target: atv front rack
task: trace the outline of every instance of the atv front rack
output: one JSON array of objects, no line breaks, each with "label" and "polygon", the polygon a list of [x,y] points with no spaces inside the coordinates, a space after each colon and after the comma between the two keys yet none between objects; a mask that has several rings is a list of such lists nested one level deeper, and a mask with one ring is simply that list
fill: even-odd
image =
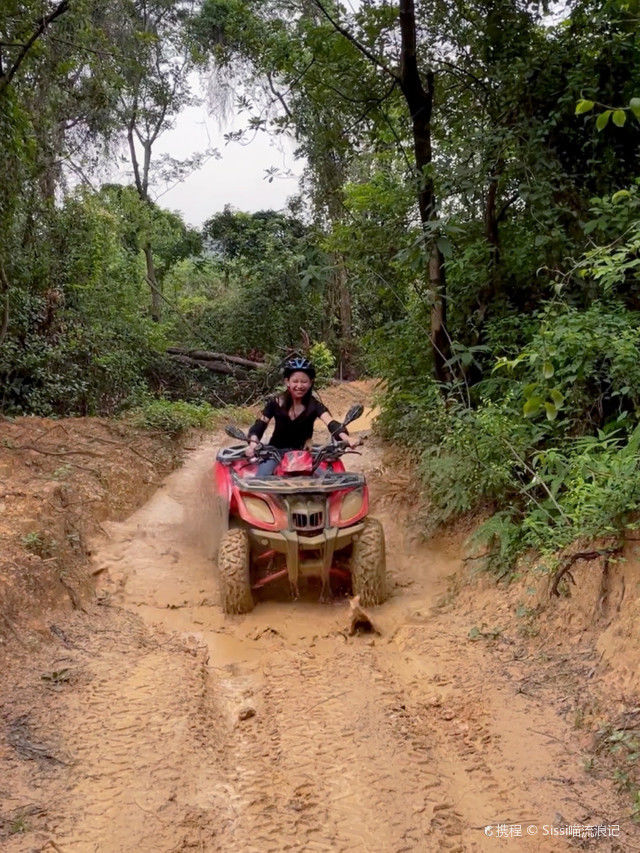
[{"label": "atv front rack", "polygon": [[356,488],[365,484],[365,478],[363,474],[349,472],[341,473],[328,473],[321,476],[294,476],[286,477],[274,476],[241,478],[236,472],[232,471],[233,480],[243,492],[270,492],[284,494],[315,494],[333,492],[337,490]]}]

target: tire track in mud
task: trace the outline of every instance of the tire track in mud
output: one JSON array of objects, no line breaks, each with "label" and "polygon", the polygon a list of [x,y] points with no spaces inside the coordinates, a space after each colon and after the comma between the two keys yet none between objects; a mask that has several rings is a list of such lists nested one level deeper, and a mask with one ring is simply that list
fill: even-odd
[{"label": "tire track in mud", "polygon": [[[382,676],[370,665],[374,649],[355,640],[349,648],[339,649],[346,641],[341,637],[320,640],[306,649],[282,651],[263,667],[262,712],[239,732],[233,746],[237,771],[233,786],[244,801],[241,820],[222,838],[230,849],[286,849],[288,844],[297,849],[340,850],[388,850],[419,849],[427,834],[429,808],[422,785],[428,777],[428,749],[416,749],[404,731],[403,710]],[[256,753],[256,743],[266,744],[266,750]]]},{"label": "tire track in mud", "polygon": [[[535,838],[486,838],[482,827],[504,823],[608,822],[619,814],[620,800],[610,786],[584,774],[569,725],[542,702],[519,691],[511,670],[522,666],[513,644],[482,645],[468,642],[469,616],[439,602],[447,588],[447,578],[460,571],[460,555],[412,539],[410,510],[381,448],[373,442],[347,467],[366,471],[372,486],[372,511],[385,526],[392,598],[370,613],[381,635],[348,636],[349,609],[345,600],[322,606],[309,595],[296,602],[281,599],[276,588],[246,616],[226,618],[221,612],[211,559],[214,523],[200,486],[212,463],[217,436],[191,454],[144,508],[121,524],[108,525],[110,537],[97,548],[96,567],[102,569],[100,594],[103,604],[64,628],[71,643],[63,653],[76,672],[68,688],[46,692],[41,685],[22,692],[22,704],[11,708],[11,720],[24,712],[43,741],[55,741],[70,763],[54,768],[8,756],[15,785],[7,813],[32,797],[47,810],[25,837],[0,838],[10,853],[43,850],[159,853],[184,851],[418,851],[571,850],[590,842]],[[41,653],[33,672],[61,666],[61,649]],[[597,851],[630,849],[601,839]]]},{"label": "tire track in mud", "polygon": [[[221,775],[221,729],[209,694],[205,650],[196,644],[149,633],[138,619],[108,607],[77,616],[63,633],[68,650],[61,657],[59,649],[43,651],[32,659],[39,671],[65,665],[70,682],[43,689],[36,681],[25,684],[21,697],[9,711],[28,721],[29,738],[54,744],[52,752],[63,757],[55,767],[43,761],[20,762],[0,751],[3,767],[12,762],[12,786],[0,808],[19,821],[27,799],[37,806],[38,821],[24,821],[29,831],[0,836],[0,849],[10,851],[58,850],[71,851],[176,851],[188,849],[208,824],[207,844],[215,835],[211,805],[218,800],[217,815],[224,812],[224,794],[215,790]],[[202,790],[211,792],[206,805],[202,800]]]}]

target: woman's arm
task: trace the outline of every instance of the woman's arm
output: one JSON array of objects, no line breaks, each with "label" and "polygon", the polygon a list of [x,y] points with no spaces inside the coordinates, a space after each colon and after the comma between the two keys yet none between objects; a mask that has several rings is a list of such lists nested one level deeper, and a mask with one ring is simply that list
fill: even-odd
[{"label": "woman's arm", "polygon": [[[320,415],[320,419],[325,423],[332,435],[336,435],[335,430],[341,425],[332,419],[331,415],[327,410]],[[343,441],[349,444],[350,447],[354,447],[360,445],[360,438],[355,438],[350,436],[344,427],[337,435]]]},{"label": "woman's arm", "polygon": [[249,442],[248,446],[245,451],[246,455],[251,458],[255,455],[255,451],[260,444],[260,441],[272,416],[270,404],[268,403],[262,413],[248,430]]}]

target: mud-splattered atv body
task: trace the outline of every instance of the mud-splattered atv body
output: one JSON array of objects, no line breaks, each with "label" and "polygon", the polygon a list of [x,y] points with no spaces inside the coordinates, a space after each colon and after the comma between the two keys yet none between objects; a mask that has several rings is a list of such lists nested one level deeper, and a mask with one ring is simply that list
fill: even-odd
[{"label": "mud-splattered atv body", "polygon": [[[369,505],[367,484],[362,474],[346,472],[340,458],[349,448],[345,442],[333,441],[329,445],[298,451],[283,451],[267,446],[259,448],[255,462],[244,455],[246,444],[223,449],[218,453],[215,468],[216,491],[229,507],[229,528],[221,541],[218,558],[222,605],[226,613],[246,613],[254,607],[253,591],[287,576],[293,596],[297,596],[300,578],[316,577],[321,580],[323,597],[329,595],[331,579],[338,578],[349,585],[364,606],[379,604],[386,598],[384,533],[379,520],[367,517]],[[256,477],[259,462],[269,458],[278,460],[273,476]],[[345,418],[344,425],[359,416],[363,409],[355,406]],[[231,426],[227,433],[246,442],[248,437]]]}]

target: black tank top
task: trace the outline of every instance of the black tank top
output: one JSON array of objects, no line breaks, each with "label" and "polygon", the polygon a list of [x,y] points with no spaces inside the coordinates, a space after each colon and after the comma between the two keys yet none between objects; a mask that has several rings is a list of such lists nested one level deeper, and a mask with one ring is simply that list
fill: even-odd
[{"label": "black tank top", "polygon": [[328,410],[325,405],[313,395],[302,413],[292,420],[276,398],[272,398],[268,400],[262,413],[267,418],[275,418],[275,427],[268,444],[281,449],[302,449],[307,441],[312,437],[313,429],[315,420]]}]

